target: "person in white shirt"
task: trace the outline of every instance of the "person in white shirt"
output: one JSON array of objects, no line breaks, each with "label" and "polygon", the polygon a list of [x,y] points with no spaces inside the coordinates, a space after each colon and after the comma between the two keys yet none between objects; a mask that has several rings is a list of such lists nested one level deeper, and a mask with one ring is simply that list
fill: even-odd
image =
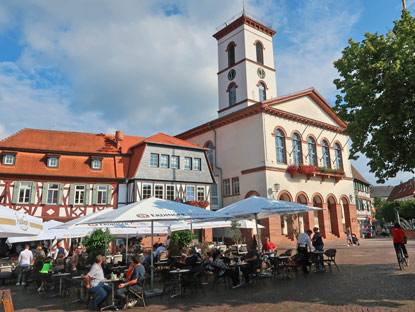
[{"label": "person in white shirt", "polygon": [[312,244],[310,236],[311,236],[312,232],[311,230],[307,230],[305,233],[301,233],[298,237],[297,246],[297,253],[302,255],[303,256],[301,260],[302,266],[304,273],[309,273],[307,267],[309,261],[308,259],[308,255],[307,246],[309,249],[311,253],[312,251]]},{"label": "person in white shirt", "polygon": [[34,260],[32,251],[29,249],[30,247],[27,243],[24,250],[20,252],[18,259],[18,274],[17,281],[16,285],[25,285],[30,267],[31,264],[32,266]]}]

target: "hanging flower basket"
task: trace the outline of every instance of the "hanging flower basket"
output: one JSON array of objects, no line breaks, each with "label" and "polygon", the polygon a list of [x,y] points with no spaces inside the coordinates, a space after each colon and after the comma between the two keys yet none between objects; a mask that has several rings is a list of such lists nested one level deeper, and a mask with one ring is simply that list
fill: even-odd
[{"label": "hanging flower basket", "polygon": [[316,166],[312,166],[300,165],[300,172],[308,175],[311,175],[317,172],[317,168]]},{"label": "hanging flower basket", "polygon": [[299,172],[299,167],[297,166],[288,166],[287,171],[292,175],[298,172]]}]

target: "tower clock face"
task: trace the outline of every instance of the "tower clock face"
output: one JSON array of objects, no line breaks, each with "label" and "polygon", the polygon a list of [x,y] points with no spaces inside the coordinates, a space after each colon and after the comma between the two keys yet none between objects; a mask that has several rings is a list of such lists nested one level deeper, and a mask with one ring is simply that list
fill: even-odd
[{"label": "tower clock face", "polygon": [[236,75],[236,73],[235,69],[231,69],[228,73],[228,80],[230,80],[230,81],[234,79]]},{"label": "tower clock face", "polygon": [[265,72],[265,70],[264,69],[259,67],[257,70],[257,74],[259,78],[264,79],[266,75]]}]

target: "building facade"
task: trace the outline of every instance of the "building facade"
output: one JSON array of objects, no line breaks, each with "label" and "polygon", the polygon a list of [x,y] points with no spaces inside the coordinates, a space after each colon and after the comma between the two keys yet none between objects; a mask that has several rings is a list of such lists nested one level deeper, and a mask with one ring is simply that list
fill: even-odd
[{"label": "building facade", "polygon": [[370,189],[370,183],[360,174],[356,168],[352,165],[351,167],[352,169],[354,189],[354,193],[357,215],[358,224],[360,233],[365,233],[365,229],[370,226],[374,220],[375,212],[373,204],[371,198]]},{"label": "building facade", "polygon": [[318,212],[290,217],[273,217],[260,221],[265,228],[262,232],[262,237],[269,236],[273,242],[281,242],[287,239],[293,239],[296,234],[317,225],[325,239],[343,238],[346,227],[351,226],[353,231],[357,230],[356,204],[352,201],[354,192],[351,165],[349,161],[348,137],[343,133],[347,125],[338,118],[326,100],[313,88],[277,98],[272,46],[272,37],[276,32],[244,15],[217,32],[214,36],[218,41],[219,67],[218,77],[219,103],[218,118],[180,134],[176,137],[207,147],[210,162],[215,173],[217,184],[212,186],[212,192],[218,195],[218,208],[223,207],[252,195],[275,198],[302,203],[324,209]]},{"label": "building facade", "polygon": [[415,198],[415,178],[413,178],[409,180],[394,187],[393,188],[387,199],[387,201],[401,201],[414,200]]},{"label": "building facade", "polygon": [[204,148],[188,142],[160,133],[149,138],[130,136],[125,136],[120,130],[114,135],[28,129],[23,130],[5,139],[0,142],[0,204],[47,220],[51,219],[65,221],[104,209],[111,209],[152,196],[183,201],[194,200],[210,201],[210,186],[214,181]]}]

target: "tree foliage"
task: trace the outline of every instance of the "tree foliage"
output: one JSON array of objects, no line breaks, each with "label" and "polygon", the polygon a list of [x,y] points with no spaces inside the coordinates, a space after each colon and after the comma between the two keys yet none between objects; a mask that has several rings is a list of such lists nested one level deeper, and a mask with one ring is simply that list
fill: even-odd
[{"label": "tree foliage", "polygon": [[88,254],[89,261],[93,261],[97,255],[105,255],[105,246],[107,246],[107,254],[109,254],[111,241],[115,240],[115,236],[112,235],[108,228],[105,232],[101,229],[96,229],[89,235],[85,236],[82,242],[85,247]]},{"label": "tree foliage", "polygon": [[350,157],[356,159],[358,151],[370,159],[368,164],[380,183],[390,177],[394,177],[398,171],[405,171],[414,172],[415,164],[415,38],[415,20],[407,10],[403,10],[401,19],[393,22],[396,26],[385,35],[366,33],[363,42],[357,42],[349,38],[349,45],[343,50],[341,58],[333,63],[341,77],[333,81],[341,94],[337,96],[335,109],[338,113],[339,117],[348,122],[346,133],[350,136],[352,142]]},{"label": "tree foliage", "polygon": [[[192,235],[190,230],[182,230],[180,231],[176,231],[171,233],[169,248],[169,254],[174,255],[180,255],[180,252],[182,249],[190,244],[192,239]],[[193,238],[197,238],[195,234],[193,234]]]},{"label": "tree foliage", "polygon": [[409,201],[404,201],[384,202],[377,208],[376,217],[378,220],[382,220],[386,222],[397,222],[396,215],[396,211],[399,212],[399,217],[406,220],[410,220],[415,219],[415,200],[407,200]]},{"label": "tree foliage", "polygon": [[239,222],[236,221],[232,221],[231,224],[231,226],[229,230],[232,239],[235,244],[239,244],[242,237],[242,234],[240,230],[240,226]]}]

